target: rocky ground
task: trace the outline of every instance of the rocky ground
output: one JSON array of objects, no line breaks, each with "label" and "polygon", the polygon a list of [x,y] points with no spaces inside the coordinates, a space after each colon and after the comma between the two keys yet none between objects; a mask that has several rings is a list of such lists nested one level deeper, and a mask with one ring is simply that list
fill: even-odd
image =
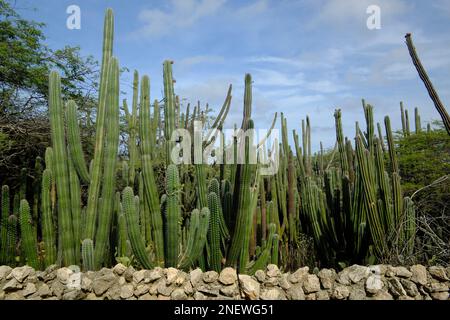
[{"label": "rocky ground", "polygon": [[409,268],[403,267],[393,267],[388,265],[364,266],[354,265],[345,269],[338,273],[332,269],[324,269],[312,274],[307,266],[292,273],[282,273],[276,265],[269,265],[265,271],[260,270],[253,276],[239,275],[240,289],[238,283],[238,277],[234,269],[226,268],[219,274],[213,271],[203,272],[198,268],[187,273],[173,268],[156,268],[152,270],[139,270],[119,264],[111,269],[104,268],[96,272],[76,272],[78,267],[68,268],[58,268],[55,264],[44,271],[37,271],[27,266],[13,268],[6,266],[0,266],[0,300],[16,300],[20,299],[47,300],[63,299],[68,300],[84,299],[88,300],[111,299],[146,300],[182,300],[227,299],[278,300],[283,299],[300,300],[327,300],[331,299],[342,300],[449,300],[450,269],[436,266],[427,268],[421,265],[415,265]]}]

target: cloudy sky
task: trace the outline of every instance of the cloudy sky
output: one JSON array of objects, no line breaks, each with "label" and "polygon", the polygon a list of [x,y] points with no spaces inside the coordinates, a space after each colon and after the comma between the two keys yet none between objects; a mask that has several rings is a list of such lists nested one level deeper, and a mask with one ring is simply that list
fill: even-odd
[{"label": "cloudy sky", "polygon": [[[443,101],[450,105],[450,0],[421,1],[391,0],[239,0],[115,0],[111,1],[95,0],[10,0],[22,16],[46,23],[45,33],[50,47],[59,48],[65,45],[80,45],[83,53],[100,59],[104,9],[111,6],[114,10],[116,26],[114,54],[119,58],[121,65],[131,69],[121,80],[122,91],[130,92],[133,69],[150,76],[152,100],[162,96],[162,63],[166,58],[174,61],[175,90],[185,101],[209,103],[214,108],[221,107],[229,83],[233,84],[233,100],[228,122],[229,126],[240,122],[242,111],[243,83],[245,72],[253,75],[253,117],[258,128],[264,128],[270,124],[274,112],[284,112],[290,129],[299,129],[301,120],[309,115],[311,120],[313,149],[317,150],[320,140],[327,147],[332,147],[335,140],[333,111],[337,108],[342,108],[345,134],[353,138],[355,121],[363,121],[361,98],[375,106],[375,121],[382,121],[385,114],[390,115],[394,128],[400,128],[399,101],[403,101],[412,114],[415,106],[419,106],[423,122],[439,118],[411,62],[404,40],[404,34],[411,32],[420,57]],[[66,7],[77,4],[81,10],[81,30],[66,29]],[[381,10],[381,29],[369,30],[366,23],[369,15],[366,10],[369,5],[378,5]]]}]

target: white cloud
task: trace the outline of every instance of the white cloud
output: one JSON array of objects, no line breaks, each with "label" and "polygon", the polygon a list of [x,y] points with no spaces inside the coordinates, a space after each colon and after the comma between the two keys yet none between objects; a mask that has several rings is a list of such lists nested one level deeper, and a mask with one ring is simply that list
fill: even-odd
[{"label": "white cloud", "polygon": [[169,34],[176,29],[190,27],[202,18],[215,14],[224,4],[226,0],[169,0],[169,5],[170,9],[166,11],[158,9],[145,9],[139,13],[138,19],[144,23],[144,25],[138,32],[139,36],[157,37]]},{"label": "white cloud", "polygon": [[264,12],[268,9],[268,1],[266,0],[258,0],[246,6],[244,6],[238,9],[236,13],[237,15],[246,17],[255,15],[260,14]]},{"label": "white cloud", "polygon": [[215,63],[215,64],[224,62],[224,58],[223,56],[211,55],[198,55],[194,56],[186,57],[178,61],[177,65],[181,68],[188,68],[198,64],[211,63]]}]

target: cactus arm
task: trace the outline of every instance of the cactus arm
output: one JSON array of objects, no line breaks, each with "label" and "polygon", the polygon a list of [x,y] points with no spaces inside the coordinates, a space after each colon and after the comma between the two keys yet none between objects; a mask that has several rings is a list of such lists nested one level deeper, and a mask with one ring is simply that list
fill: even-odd
[{"label": "cactus arm", "polygon": [[85,183],[89,183],[90,179],[82,148],[82,145],[80,135],[80,131],[78,126],[76,113],[77,111],[77,107],[75,101],[69,100],[66,105],[67,134],[67,138],[69,147],[69,153],[73,161],[74,166],[81,179]]}]

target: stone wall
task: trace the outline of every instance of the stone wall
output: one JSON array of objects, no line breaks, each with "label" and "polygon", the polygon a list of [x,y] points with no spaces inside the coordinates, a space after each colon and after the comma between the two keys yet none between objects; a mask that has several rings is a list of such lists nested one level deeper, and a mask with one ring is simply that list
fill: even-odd
[{"label": "stone wall", "polygon": [[259,270],[254,276],[240,275],[239,278],[242,296],[238,284],[238,278],[234,269],[226,268],[219,274],[213,271],[202,272],[199,268],[188,273],[173,268],[146,270],[139,270],[119,264],[111,269],[105,268],[97,272],[76,272],[76,268],[59,268],[52,266],[43,271],[36,271],[28,266],[13,268],[0,265],[0,299],[45,299],[49,300],[64,299],[86,299],[90,300],[105,299],[153,300],[158,299],[166,300],[171,299],[179,300],[188,299],[252,299],[275,300],[279,299],[310,300],[346,299],[355,300],[373,299],[378,300],[432,300],[449,300],[450,268],[436,267],[427,268],[421,265],[416,265],[409,268],[380,265],[367,267],[355,265],[347,268],[338,273],[331,269],[323,269],[316,273],[311,273],[308,267],[301,268],[292,273],[283,273],[274,265],[269,265],[265,271]]}]

